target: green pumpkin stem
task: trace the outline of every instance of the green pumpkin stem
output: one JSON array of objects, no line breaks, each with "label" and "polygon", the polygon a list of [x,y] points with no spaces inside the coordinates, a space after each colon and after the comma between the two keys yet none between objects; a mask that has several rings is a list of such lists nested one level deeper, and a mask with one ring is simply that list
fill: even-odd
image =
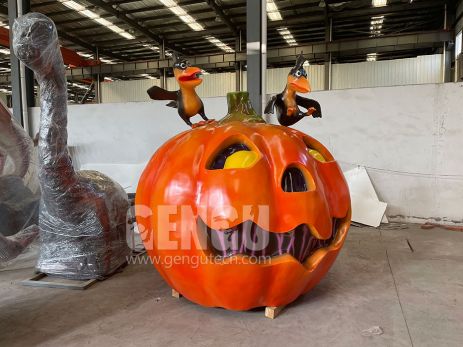
[{"label": "green pumpkin stem", "polygon": [[248,92],[232,92],[227,94],[228,114],[224,118],[219,121],[220,124],[236,121],[242,122],[261,123],[265,123],[265,120],[259,115],[256,112],[253,108],[250,100]]}]

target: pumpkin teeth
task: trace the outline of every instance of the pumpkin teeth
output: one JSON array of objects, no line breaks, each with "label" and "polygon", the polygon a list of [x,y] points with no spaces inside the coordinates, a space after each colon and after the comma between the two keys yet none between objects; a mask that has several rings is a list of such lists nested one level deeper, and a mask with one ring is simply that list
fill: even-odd
[{"label": "pumpkin teeth", "polygon": [[226,258],[238,255],[245,255],[260,258],[274,257],[286,254],[289,254],[303,264],[317,250],[329,246],[336,236],[337,226],[337,219],[333,219],[333,229],[331,237],[326,240],[317,239],[311,232],[311,227],[305,224],[298,226],[292,230],[284,233],[280,233],[270,232],[260,227],[252,221],[246,221],[234,227],[223,230],[218,230],[208,227],[200,217],[198,220],[198,229],[207,234],[208,248],[214,255]]}]

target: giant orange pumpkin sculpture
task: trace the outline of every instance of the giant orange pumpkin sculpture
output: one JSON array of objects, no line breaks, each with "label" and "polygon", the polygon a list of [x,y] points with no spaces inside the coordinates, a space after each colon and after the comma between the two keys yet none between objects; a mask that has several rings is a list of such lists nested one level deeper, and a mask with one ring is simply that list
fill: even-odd
[{"label": "giant orange pumpkin sculpture", "polygon": [[251,109],[247,93],[232,93],[228,95],[229,113],[223,120],[181,133],[167,142],[155,153],[141,177],[136,197],[137,219],[145,245],[157,269],[169,285],[188,299],[201,305],[243,310],[261,306],[280,306],[288,304],[315,286],[329,270],[345,240],[350,223],[350,201],[348,189],[341,170],[328,150],[312,137],[291,128],[268,124]]}]

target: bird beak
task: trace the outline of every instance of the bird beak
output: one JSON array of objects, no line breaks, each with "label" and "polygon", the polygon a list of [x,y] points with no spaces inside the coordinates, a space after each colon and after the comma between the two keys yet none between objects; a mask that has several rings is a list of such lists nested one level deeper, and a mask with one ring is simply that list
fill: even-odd
[{"label": "bird beak", "polygon": [[300,78],[296,78],[291,81],[290,84],[294,90],[295,90],[302,93],[307,93],[311,92],[311,87],[309,82],[307,78],[303,77],[298,77]]},{"label": "bird beak", "polygon": [[197,67],[189,67],[184,70],[183,71],[178,78],[178,80],[183,82],[188,81],[196,80],[200,79],[201,73],[202,75],[202,70]]}]

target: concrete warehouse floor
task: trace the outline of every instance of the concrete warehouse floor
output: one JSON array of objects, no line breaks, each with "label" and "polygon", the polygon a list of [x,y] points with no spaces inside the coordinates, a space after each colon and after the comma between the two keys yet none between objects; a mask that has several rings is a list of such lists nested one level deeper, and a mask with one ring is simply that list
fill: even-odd
[{"label": "concrete warehouse floor", "polygon": [[[314,290],[291,305],[275,320],[264,318],[263,311],[232,312],[221,309],[204,308],[182,299],[178,301],[170,296],[170,290],[151,265],[133,265],[106,281],[97,284],[85,291],[23,287],[16,283],[32,275],[32,268],[0,272],[0,346],[170,346],[241,346],[245,345],[276,346],[463,346],[463,233],[435,229],[426,231],[415,225],[408,225],[408,230],[380,230],[352,227],[343,251],[328,275]],[[378,325],[385,332],[381,335],[363,336],[362,331]]]}]

